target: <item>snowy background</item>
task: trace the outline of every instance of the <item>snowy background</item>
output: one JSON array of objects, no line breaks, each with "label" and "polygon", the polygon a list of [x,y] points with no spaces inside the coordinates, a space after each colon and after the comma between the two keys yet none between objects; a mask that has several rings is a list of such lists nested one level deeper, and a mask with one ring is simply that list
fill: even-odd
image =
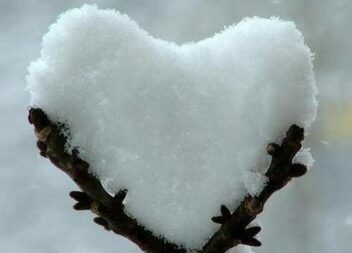
[{"label": "snowy background", "polygon": [[[264,213],[260,218],[263,226],[262,238],[263,246],[254,251],[261,253],[292,252],[346,253],[352,251],[352,203],[350,178],[352,174],[352,164],[350,156],[352,149],[352,86],[351,80],[352,39],[349,25],[352,20],[352,2],[345,0],[331,2],[326,0],[320,1],[286,0],[260,1],[256,0],[236,1],[190,0],[162,1],[131,1],[95,1],[100,8],[115,8],[126,13],[153,36],[180,43],[199,40],[215,33],[247,16],[279,16],[284,19],[294,21],[305,36],[307,43],[316,55],[315,66],[317,85],[320,90],[320,105],[318,117],[307,141],[316,160],[314,168],[304,177],[294,182],[270,200]],[[0,72],[1,134],[0,221],[0,252],[69,252],[115,252],[136,253],[140,252],[133,244],[101,229],[93,223],[91,214],[74,212],[71,207],[73,203],[67,193],[76,188],[65,175],[54,168],[46,160],[39,158],[32,130],[26,120],[29,95],[24,92],[26,70],[30,61],[38,58],[42,34],[47,32],[48,26],[55,21],[58,14],[72,7],[78,7],[91,1],[0,0]]]}]

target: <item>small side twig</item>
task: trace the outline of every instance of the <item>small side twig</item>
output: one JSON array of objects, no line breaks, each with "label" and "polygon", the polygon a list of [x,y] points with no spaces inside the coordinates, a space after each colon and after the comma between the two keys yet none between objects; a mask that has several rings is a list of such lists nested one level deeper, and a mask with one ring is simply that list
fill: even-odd
[{"label": "small side twig", "polygon": [[30,109],[28,120],[35,128],[35,133],[38,139],[37,145],[42,156],[47,157],[50,161],[64,172],[69,175],[82,191],[74,191],[69,194],[77,202],[73,208],[77,210],[90,210],[98,216],[93,221],[107,230],[111,230],[116,233],[127,238],[137,244],[144,252],[153,253],[186,253],[185,249],[154,235],[153,233],[142,226],[134,219],[128,216],[125,211],[123,201],[128,191],[124,190],[119,192],[114,196],[109,195],[95,176],[89,173],[89,164],[79,157],[77,151],[73,151],[71,155],[65,151],[66,137],[61,133],[59,125],[50,121],[44,112],[40,109]]},{"label": "small side twig", "polygon": [[228,210],[225,206],[221,206],[221,216],[211,218],[214,222],[222,224],[219,229],[202,248],[202,253],[222,253],[231,248],[241,244],[253,246],[260,246],[261,244],[254,236],[260,232],[260,227],[255,227],[247,228],[250,223],[263,211],[264,205],[271,195],[283,187],[294,177],[298,177],[304,175],[307,170],[306,166],[299,164],[293,164],[292,161],[296,154],[302,147],[301,143],[304,138],[304,129],[296,125],[292,125],[287,132],[286,136],[280,145],[272,143],[267,146],[267,153],[272,156],[271,164],[265,175],[268,177],[268,182],[261,192],[258,196],[247,196],[230,216]]}]

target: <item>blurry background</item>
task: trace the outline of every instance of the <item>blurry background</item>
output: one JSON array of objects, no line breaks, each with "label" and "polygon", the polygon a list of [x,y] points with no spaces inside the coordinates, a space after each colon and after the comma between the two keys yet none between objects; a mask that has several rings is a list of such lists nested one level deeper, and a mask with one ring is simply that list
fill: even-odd
[{"label": "blurry background", "polygon": [[[141,27],[156,37],[181,43],[200,40],[215,33],[247,16],[275,16],[294,21],[305,36],[307,43],[316,55],[315,60],[316,81],[320,91],[319,98],[320,104],[318,117],[305,144],[311,146],[316,163],[306,176],[293,182],[269,201],[260,219],[264,228],[261,234],[263,246],[254,250],[258,253],[294,253],[299,252],[316,253],[348,253],[352,252],[352,101],[352,29],[352,0],[294,0],[152,0],[95,0],[100,8],[115,8],[135,19]],[[93,2],[89,0],[62,1],[34,0],[0,0],[0,152],[0,253],[52,253],[61,252],[70,253],[83,252],[88,253],[109,252],[140,253],[138,249],[128,241],[103,230],[92,222],[93,216],[87,212],[79,213],[72,209],[73,202],[67,194],[76,187],[67,177],[38,155],[32,130],[26,119],[29,94],[24,93],[26,69],[29,63],[39,56],[42,35],[47,32],[48,26],[56,20],[58,14],[70,8]]]}]

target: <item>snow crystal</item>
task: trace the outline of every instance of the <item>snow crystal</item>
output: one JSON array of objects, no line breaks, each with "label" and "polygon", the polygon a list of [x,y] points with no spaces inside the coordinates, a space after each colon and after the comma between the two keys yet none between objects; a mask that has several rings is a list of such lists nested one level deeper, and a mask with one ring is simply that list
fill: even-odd
[{"label": "snow crystal", "polygon": [[128,189],[126,211],[148,228],[172,241],[190,248],[200,247],[218,227],[210,218],[219,214],[219,206],[224,203],[233,210],[247,194],[257,194],[266,182],[264,174],[270,160],[265,151],[268,142],[279,142],[290,125],[295,123],[307,129],[315,118],[317,104],[311,52],[293,23],[278,19],[248,18],[211,37],[198,42],[179,45],[152,37],[127,16],[113,10],[100,10],[95,6],[85,5],[78,9],[72,9],[61,15],[44,36],[40,58],[30,65],[26,88],[31,92],[31,106],[43,108],[52,120],[66,122],[72,136],[70,147],[79,147],[82,157],[90,163],[92,172],[100,178],[107,189],[112,193],[124,188]]}]

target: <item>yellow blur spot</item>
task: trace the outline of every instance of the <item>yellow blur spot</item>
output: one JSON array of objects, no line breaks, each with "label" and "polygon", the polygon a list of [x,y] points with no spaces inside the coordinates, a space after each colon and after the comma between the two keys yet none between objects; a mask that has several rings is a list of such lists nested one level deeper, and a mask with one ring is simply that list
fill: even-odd
[{"label": "yellow blur spot", "polygon": [[352,140],[352,103],[344,103],[342,104],[332,105],[328,108],[324,117],[324,127],[323,125],[324,131],[324,136],[329,139],[348,140]]}]

